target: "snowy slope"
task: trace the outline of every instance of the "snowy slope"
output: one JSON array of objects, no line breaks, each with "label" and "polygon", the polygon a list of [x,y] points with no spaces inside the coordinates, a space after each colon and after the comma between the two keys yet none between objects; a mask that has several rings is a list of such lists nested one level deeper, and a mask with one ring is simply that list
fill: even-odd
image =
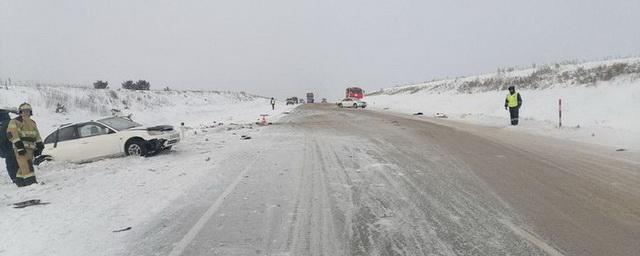
[{"label": "snowy slope", "polygon": [[[269,114],[269,121],[276,122],[278,118],[295,107],[277,103],[276,110],[271,110],[268,99],[241,93],[219,92],[166,92],[155,91],[139,92],[119,90],[112,91],[82,88],[46,86],[38,87],[13,86],[7,90],[0,88],[0,106],[16,106],[26,100],[34,105],[35,117],[42,132],[46,133],[61,123],[98,118],[110,114],[110,108],[120,108],[125,114],[132,113],[134,119],[146,124],[178,124],[184,120],[183,141],[170,152],[147,158],[129,157],[107,159],[85,164],[57,163],[44,163],[36,168],[36,175],[40,184],[19,188],[10,183],[3,161],[0,167],[0,250],[0,255],[123,255],[124,246],[132,244],[132,234],[141,230],[152,221],[158,221],[158,214],[170,207],[179,208],[181,203],[175,200],[201,185],[223,188],[236,175],[235,170],[216,167],[240,149],[261,147],[259,138],[261,127],[252,124],[263,114]],[[19,209],[13,209],[13,203],[30,199],[39,199],[50,204]],[[67,105],[68,114],[58,114],[53,111],[57,103]],[[242,167],[250,156],[243,156],[232,163]],[[132,231],[112,232],[126,227],[132,227]],[[253,136],[252,140],[241,140],[240,135]]]},{"label": "snowy slope", "polygon": [[[113,90],[109,89],[99,90],[83,87],[45,86],[9,86],[8,91],[0,86],[0,107],[16,107],[23,102],[29,102],[34,108],[34,119],[38,122],[41,132],[46,134],[61,124],[110,116],[112,109],[117,109],[126,115],[131,114],[134,120],[146,125],[167,124],[178,126],[182,121],[188,126],[210,125],[213,121],[243,123],[257,120],[261,114],[269,114],[270,108],[269,99],[244,93],[232,92],[202,91],[135,91],[120,89]],[[65,105],[68,113],[64,114],[55,113],[55,108],[58,103]]]},{"label": "snowy slope", "polygon": [[[436,113],[446,113],[450,119],[466,121],[491,126],[512,129],[620,148],[633,149],[640,149],[640,119],[635,117],[640,107],[640,59],[623,59],[567,65],[548,66],[532,69],[498,73],[383,89],[368,96],[366,100],[373,109],[409,113],[423,112],[427,116],[432,116]],[[525,101],[521,110],[521,125],[516,128],[508,127],[508,112],[503,108],[506,92],[505,88],[511,84],[515,85]],[[559,114],[559,99],[562,99],[562,128],[558,130]]]}]

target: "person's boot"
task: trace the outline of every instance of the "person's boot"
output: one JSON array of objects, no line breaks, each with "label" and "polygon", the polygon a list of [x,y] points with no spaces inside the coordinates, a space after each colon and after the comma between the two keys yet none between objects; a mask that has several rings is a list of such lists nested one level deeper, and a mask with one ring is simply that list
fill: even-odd
[{"label": "person's boot", "polygon": [[37,184],[36,176],[30,176],[32,177],[25,178],[23,182],[24,187],[25,186],[28,186],[33,184]]},{"label": "person's boot", "polygon": [[23,179],[21,178],[17,178],[14,180],[14,184],[15,183],[17,187],[23,187],[25,186],[23,182]]}]

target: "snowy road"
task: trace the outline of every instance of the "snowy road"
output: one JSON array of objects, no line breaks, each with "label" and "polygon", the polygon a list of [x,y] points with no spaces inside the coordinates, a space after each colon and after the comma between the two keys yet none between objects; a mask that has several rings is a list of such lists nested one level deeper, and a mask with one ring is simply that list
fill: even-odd
[{"label": "snowy road", "polygon": [[640,163],[576,150],[575,145],[516,133],[508,129],[453,128],[431,122],[370,111],[338,109],[330,105],[304,105],[276,124],[256,134],[248,146],[216,165],[215,169],[233,176],[224,185],[207,186],[206,181],[179,200],[179,209],[167,213],[147,230],[136,232],[128,251],[133,255],[637,255],[640,251]]}]

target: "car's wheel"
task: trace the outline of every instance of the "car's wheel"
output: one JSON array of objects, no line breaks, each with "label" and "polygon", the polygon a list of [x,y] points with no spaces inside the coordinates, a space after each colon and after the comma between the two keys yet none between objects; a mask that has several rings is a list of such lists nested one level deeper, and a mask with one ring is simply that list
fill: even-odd
[{"label": "car's wheel", "polygon": [[340,104],[339,102],[338,107],[343,108],[343,104],[341,102]]},{"label": "car's wheel", "polygon": [[148,150],[146,146],[146,142],[140,139],[136,139],[129,141],[125,146],[125,153],[128,157],[130,155],[141,156],[146,156],[148,152]]},{"label": "car's wheel", "polygon": [[353,107],[357,109],[358,107],[356,103],[355,104],[354,102]]}]

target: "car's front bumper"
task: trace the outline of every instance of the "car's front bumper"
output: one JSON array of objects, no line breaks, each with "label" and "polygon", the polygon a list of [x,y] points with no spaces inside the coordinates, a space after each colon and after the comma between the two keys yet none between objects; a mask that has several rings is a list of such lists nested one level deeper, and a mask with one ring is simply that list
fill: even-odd
[{"label": "car's front bumper", "polygon": [[179,133],[175,133],[167,136],[163,136],[162,138],[158,138],[152,139],[147,141],[148,146],[150,151],[156,151],[164,149],[170,147],[179,143],[180,142],[180,138]]}]

